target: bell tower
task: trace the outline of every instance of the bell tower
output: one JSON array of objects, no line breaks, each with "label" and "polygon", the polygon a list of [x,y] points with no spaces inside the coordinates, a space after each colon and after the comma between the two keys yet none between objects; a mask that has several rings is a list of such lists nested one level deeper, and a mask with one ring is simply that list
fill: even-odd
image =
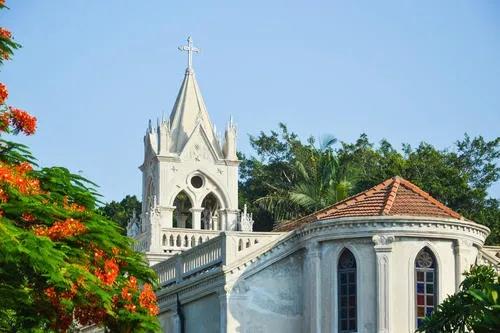
[{"label": "bell tower", "polygon": [[216,236],[223,231],[251,231],[253,221],[249,215],[240,213],[238,206],[238,172],[239,162],[236,155],[236,127],[231,118],[225,129],[224,140],[220,137],[210,119],[192,65],[192,54],[199,52],[189,36],[187,45],[178,48],[188,53],[188,66],[169,119],[160,119],[154,127],[150,121],[144,139],[144,161],[140,168],[142,172],[142,215],[130,224],[135,228],[129,228],[129,236],[136,237],[138,250],[145,252],[151,265],[182,251],[198,245]]}]

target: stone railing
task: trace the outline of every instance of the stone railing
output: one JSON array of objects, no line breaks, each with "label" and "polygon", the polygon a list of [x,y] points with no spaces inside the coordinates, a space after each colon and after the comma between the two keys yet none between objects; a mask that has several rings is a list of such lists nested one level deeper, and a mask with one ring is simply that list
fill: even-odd
[{"label": "stone railing", "polygon": [[222,232],[217,230],[212,230],[177,228],[165,228],[161,230],[161,243],[162,249],[164,253],[170,253],[175,254],[181,251],[185,251],[194,247],[202,244],[219,235]]},{"label": "stone railing", "polygon": [[[158,275],[159,281],[162,286],[170,285],[174,283],[180,283],[184,280],[207,271],[222,266],[227,266],[257,249],[278,238],[282,233],[234,232],[230,231],[222,232],[218,231],[219,235],[203,242],[202,243],[175,255],[167,260],[153,266]],[[175,237],[179,236],[184,237],[185,228],[181,231],[174,231]],[[192,230],[198,233],[205,230]]]},{"label": "stone railing", "polygon": [[500,272],[500,258],[495,254],[500,253],[500,248],[497,248],[498,252],[494,252],[487,247],[485,247],[480,251],[480,255],[478,257],[478,264],[492,266],[499,274]]}]

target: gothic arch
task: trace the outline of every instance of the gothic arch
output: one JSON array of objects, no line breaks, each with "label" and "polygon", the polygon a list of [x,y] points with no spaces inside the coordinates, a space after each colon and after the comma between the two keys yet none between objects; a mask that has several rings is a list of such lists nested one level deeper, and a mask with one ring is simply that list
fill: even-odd
[{"label": "gothic arch", "polygon": [[181,186],[177,192],[171,194],[167,201],[168,205],[173,207],[173,203],[176,197],[181,191],[185,191],[190,198],[193,207],[199,207],[205,197],[208,193],[198,198],[197,197],[197,193],[194,192],[189,185],[189,181],[193,175],[201,175],[214,185],[215,189],[209,192],[214,193],[218,198],[221,204],[221,209],[226,209],[224,208],[230,207],[229,195],[225,189],[225,187],[221,185],[211,173],[204,170],[203,171],[198,169],[189,173],[185,178],[181,180],[175,177],[165,188],[175,188]]},{"label": "gothic arch", "polygon": [[[328,260],[329,269],[328,267],[329,275],[328,281],[330,293],[329,294],[329,315],[326,320],[325,325],[333,331],[338,331],[339,324],[339,320],[337,311],[338,307],[338,297],[339,293],[337,281],[338,281],[338,266],[342,253],[346,250],[350,251],[354,257],[356,265],[357,303],[365,290],[365,289],[360,277],[365,273],[366,260],[371,261],[371,259],[367,259],[363,260],[361,254],[357,248],[355,243],[340,242],[338,243],[334,242],[326,251],[322,257],[327,258],[332,258]],[[362,305],[357,307],[357,319],[358,323],[362,323],[365,317]]]},{"label": "gothic arch", "polygon": [[193,206],[192,201],[189,195],[186,191],[181,190],[175,197],[173,203],[175,209],[173,213],[172,222],[172,227],[183,228],[193,228],[192,214],[191,209]]},{"label": "gothic arch", "polygon": [[216,193],[219,191],[214,191],[212,190],[204,195],[201,199],[200,203],[201,207],[203,207],[203,203],[206,198],[210,195],[212,195],[216,198],[218,202],[220,207],[219,209],[223,209],[228,206],[224,205],[224,203],[223,198],[222,198],[220,193]]},{"label": "gothic arch", "polygon": [[200,206],[202,208],[200,225],[201,229],[208,230],[221,230],[221,217],[218,211],[221,209],[221,205],[219,197],[213,192],[209,192],[202,200]]},{"label": "gothic arch", "polygon": [[175,206],[174,204],[177,197],[177,196],[183,192],[184,192],[187,197],[188,197],[191,207],[194,207],[194,202],[193,193],[187,189],[182,188],[177,191],[173,193],[169,201],[169,206]]},{"label": "gothic arch", "polygon": [[337,261],[336,269],[337,273],[337,296],[336,294],[337,302],[336,310],[337,321],[337,325],[339,332],[355,332],[359,326],[359,317],[358,292],[359,282],[359,265],[353,253],[348,248],[344,247],[340,252]]},{"label": "gothic arch", "polygon": [[416,302],[415,287],[416,283],[415,268],[415,264],[418,254],[423,250],[427,248],[429,252],[431,252],[436,262],[436,271],[437,281],[436,296],[437,300],[436,301],[438,304],[444,298],[443,294],[443,288],[440,287],[443,285],[441,270],[442,268],[442,261],[440,257],[439,252],[435,246],[435,245],[428,241],[426,241],[420,245],[415,248],[410,257],[408,263],[408,310],[408,317],[409,323],[408,327],[412,328],[413,330],[417,330],[416,317],[417,319],[415,308],[416,310]]}]

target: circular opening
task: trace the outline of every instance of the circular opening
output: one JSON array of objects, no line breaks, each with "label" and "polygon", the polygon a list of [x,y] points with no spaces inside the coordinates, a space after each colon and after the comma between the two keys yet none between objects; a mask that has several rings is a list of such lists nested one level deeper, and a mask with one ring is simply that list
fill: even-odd
[{"label": "circular opening", "polygon": [[203,185],[203,179],[199,176],[193,176],[191,179],[191,185],[195,188],[201,188]]}]

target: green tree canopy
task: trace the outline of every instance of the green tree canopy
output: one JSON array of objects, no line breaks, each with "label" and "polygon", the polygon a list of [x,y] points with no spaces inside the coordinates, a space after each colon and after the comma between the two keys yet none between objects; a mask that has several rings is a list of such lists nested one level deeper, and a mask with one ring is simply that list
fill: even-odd
[{"label": "green tree canopy", "polygon": [[[466,134],[448,149],[438,149],[430,144],[423,142],[414,148],[407,144],[403,145],[401,150],[396,149],[385,139],[375,146],[364,133],[353,143],[342,142],[338,143],[330,137],[324,140],[327,144],[317,147],[314,139],[310,138],[303,143],[295,133],[289,131],[285,124],[280,124],[278,130],[250,137],[250,143],[256,154],[250,157],[239,155],[242,161],[240,173],[240,203],[249,203],[255,217],[257,230],[271,230],[274,224],[284,220],[307,214],[343,198],[347,194],[351,195],[365,190],[395,175],[408,179],[446,205],[470,219],[488,226],[492,231],[487,243],[494,244],[500,243],[500,211],[498,199],[489,197],[487,192],[500,176],[498,161],[500,154],[500,138],[489,141],[480,136],[472,138]],[[337,188],[342,189],[334,196]]]},{"label": "green tree canopy", "polygon": [[[25,111],[6,104],[8,93],[7,87],[0,82],[0,324],[0,332],[41,332],[66,331],[73,325],[99,325],[113,332],[159,332],[159,324],[156,316],[158,309],[153,288],[156,278],[143,257],[132,249],[132,241],[121,234],[119,226],[96,212],[97,194],[93,183],[60,167],[38,167],[27,146],[6,139],[6,135],[24,134],[33,135],[36,129],[36,118]],[[13,50],[20,46],[12,40],[12,33],[0,27],[0,57],[4,60],[10,59]],[[5,8],[2,1],[0,9]]]},{"label": "green tree canopy", "polygon": [[129,220],[133,215],[140,216],[141,212],[141,203],[135,195],[128,195],[120,201],[112,201],[101,206],[98,210],[101,214],[109,219],[114,221],[118,223],[122,228],[122,233],[126,235],[126,227]]}]

